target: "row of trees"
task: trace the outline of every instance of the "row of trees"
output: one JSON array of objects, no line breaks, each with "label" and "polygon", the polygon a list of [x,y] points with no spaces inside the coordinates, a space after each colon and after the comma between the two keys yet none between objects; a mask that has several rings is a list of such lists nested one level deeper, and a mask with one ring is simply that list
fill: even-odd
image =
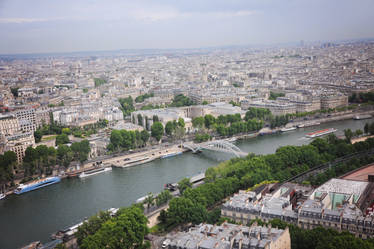
[{"label": "row of trees", "polygon": [[227,115],[221,115],[216,118],[209,114],[208,114],[203,117],[197,117],[192,120],[193,127],[200,129],[204,128],[212,130],[217,132],[221,136],[231,136],[235,134],[246,132],[257,131],[263,127],[264,122],[255,118],[249,118],[253,115],[248,114],[243,121],[240,114]]},{"label": "row of trees", "polygon": [[194,141],[198,143],[204,142],[208,141],[212,139],[212,136],[208,135],[210,134],[204,133],[196,133],[195,136]]},{"label": "row of trees", "polygon": [[283,97],[286,95],[283,93],[277,93],[270,91],[269,100],[275,100],[279,97]]},{"label": "row of trees", "polygon": [[79,227],[77,232],[75,235],[80,249],[98,249],[107,248],[114,249],[118,248],[129,249],[143,249],[150,248],[149,242],[144,242],[144,236],[149,232],[147,225],[148,220],[144,215],[142,209],[136,206],[134,206],[127,208],[123,208],[118,211],[116,215],[112,217],[108,212],[102,212],[88,219],[83,225]]},{"label": "row of trees", "polygon": [[103,119],[96,122],[98,123],[86,125],[83,127],[71,127],[71,128],[64,126],[52,121],[50,125],[44,125],[36,130],[34,133],[35,142],[37,143],[41,141],[41,140],[44,135],[63,135],[56,137],[56,145],[69,143],[69,140],[67,136],[72,134],[76,137],[89,136],[89,135],[97,133],[97,129],[104,128],[108,126],[108,120]]},{"label": "row of trees", "polygon": [[[331,161],[339,157],[356,152],[365,151],[374,147],[374,139],[369,139],[363,142],[359,142],[352,145],[345,140],[339,139],[333,134],[324,139],[320,138],[315,139],[310,145],[296,146],[285,146],[277,149],[276,153],[268,155],[255,155],[251,154],[244,158],[236,158],[222,163],[216,167],[209,168],[206,172],[206,183],[193,189],[188,186],[184,189],[181,198],[175,198],[170,201],[168,211],[162,213],[160,217],[160,228],[167,230],[179,224],[191,222],[196,224],[207,221],[209,214],[207,210],[215,205],[226,197],[236,192],[240,189],[246,189],[265,180],[269,180],[284,181],[317,165]],[[358,163],[363,165],[369,161],[363,160]]]},{"label": "row of trees", "polygon": [[130,96],[126,98],[120,98],[119,101],[121,105],[121,109],[123,113],[124,117],[128,116],[132,113],[131,112],[135,111],[135,108],[133,104],[133,100],[131,96]]},{"label": "row of trees", "polygon": [[365,93],[354,93],[350,96],[349,97],[349,102],[352,103],[360,103],[373,102],[374,100],[374,92],[369,92]]},{"label": "row of trees", "polygon": [[195,105],[195,104],[189,97],[182,95],[184,94],[180,94],[175,96],[172,102],[169,106],[172,107],[177,107],[188,106]]},{"label": "row of trees", "polygon": [[107,80],[100,78],[94,78],[95,87],[98,87],[107,83]]},{"label": "row of trees", "polygon": [[84,140],[80,142],[74,142],[70,147],[66,145],[59,145],[57,150],[53,147],[48,147],[44,145],[40,145],[35,148],[28,147],[25,152],[25,156],[23,159],[23,167],[25,171],[25,176],[30,176],[36,174],[51,174],[52,167],[57,164],[58,164],[67,168],[72,161],[78,161],[82,162],[87,160],[90,150],[90,146],[88,140]]},{"label": "row of trees", "polygon": [[13,180],[14,178],[14,174],[13,174],[15,166],[16,166],[17,162],[17,157],[15,152],[11,151],[7,151],[2,155],[0,155],[0,189],[1,191],[1,186],[6,183]]},{"label": "row of trees", "polygon": [[136,130],[137,131],[117,130],[113,130],[111,133],[110,139],[110,143],[108,146],[108,151],[128,150],[137,148],[144,147],[148,141],[150,136],[148,132],[144,130],[140,132]]},{"label": "row of trees", "polygon": [[173,137],[177,139],[181,139],[185,134],[185,123],[183,118],[179,118],[178,121],[168,121],[165,126],[165,134],[171,137]]},{"label": "row of trees", "polygon": [[136,97],[135,100],[136,103],[140,103],[144,102],[145,99],[149,98],[154,97],[154,94],[152,93],[147,93]]}]

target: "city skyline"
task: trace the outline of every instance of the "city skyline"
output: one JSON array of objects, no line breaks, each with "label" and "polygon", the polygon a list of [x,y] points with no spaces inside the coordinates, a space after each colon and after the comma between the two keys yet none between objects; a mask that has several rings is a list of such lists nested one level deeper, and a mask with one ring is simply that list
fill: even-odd
[{"label": "city skyline", "polygon": [[374,6],[374,2],[363,0],[358,3],[350,1],[284,1],[280,2],[272,0],[260,1],[206,1],[202,3],[198,1],[181,2],[163,1],[154,2],[150,1],[138,1],[134,3],[127,1],[65,1],[64,4],[41,0],[31,2],[22,0],[15,1],[1,1],[0,6],[0,34],[3,38],[0,42],[0,54],[71,52],[78,51],[91,51],[127,49],[171,49],[231,46],[265,45],[303,41],[307,42],[314,41],[347,40],[374,37],[374,32],[370,27],[370,22],[372,15],[370,11]]}]

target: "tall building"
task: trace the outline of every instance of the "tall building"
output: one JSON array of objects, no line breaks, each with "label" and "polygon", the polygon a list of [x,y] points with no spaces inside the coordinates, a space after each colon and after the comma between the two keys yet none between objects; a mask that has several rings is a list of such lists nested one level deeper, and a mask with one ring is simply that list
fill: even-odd
[{"label": "tall building", "polygon": [[20,126],[19,121],[15,116],[11,115],[1,115],[0,113],[0,133],[6,136],[8,135],[12,135],[16,133],[20,130]]}]

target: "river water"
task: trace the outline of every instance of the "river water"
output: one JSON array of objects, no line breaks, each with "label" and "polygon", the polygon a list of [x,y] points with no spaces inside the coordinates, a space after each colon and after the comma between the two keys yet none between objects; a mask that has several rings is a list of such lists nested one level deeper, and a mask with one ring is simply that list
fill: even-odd
[{"label": "river water", "polygon": [[[199,154],[186,153],[170,158],[156,160],[152,162],[130,168],[115,168],[111,171],[83,179],[66,179],[57,184],[24,194],[7,196],[6,199],[0,200],[0,249],[9,249],[18,248],[30,242],[38,240],[45,242],[49,241],[49,237],[53,232],[80,222],[83,218],[91,216],[100,210],[106,210],[112,207],[128,206],[139,198],[150,192],[156,193],[161,191],[165,183],[178,181],[185,177],[190,177],[204,171],[209,167],[216,165],[220,162],[232,157],[228,154],[207,151]],[[289,145],[299,145],[308,144],[311,140],[304,137],[306,133],[326,128],[334,127],[338,129],[336,135],[340,136],[344,134],[343,130],[347,128],[354,130],[363,128],[365,123],[374,121],[374,120],[359,120],[361,121],[348,120],[328,123],[313,127],[304,128],[284,133],[264,136],[236,142],[236,145],[244,151],[259,154],[266,154],[275,152],[280,146]]]}]

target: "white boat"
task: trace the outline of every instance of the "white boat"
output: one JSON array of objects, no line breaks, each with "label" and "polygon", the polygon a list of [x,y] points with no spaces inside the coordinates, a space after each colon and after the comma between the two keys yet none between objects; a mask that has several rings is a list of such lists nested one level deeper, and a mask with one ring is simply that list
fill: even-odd
[{"label": "white boat", "polygon": [[237,141],[237,138],[235,137],[231,137],[233,138],[229,138],[225,141],[232,143]]},{"label": "white boat", "polygon": [[7,196],[3,193],[0,193],[0,200],[5,198]]},{"label": "white boat", "polygon": [[321,130],[306,134],[306,137],[311,138],[313,138],[329,134],[337,131],[337,129],[333,128],[329,128],[327,129]]},{"label": "white boat", "polygon": [[320,122],[311,122],[309,123],[301,124],[296,127],[300,128],[308,127],[320,125]]},{"label": "white boat", "polygon": [[359,120],[368,119],[372,118],[372,116],[368,114],[366,115],[357,115],[352,118],[355,120]]},{"label": "white boat", "polygon": [[298,129],[295,127],[291,127],[287,128],[283,128],[282,127],[281,132],[285,132],[292,131]]},{"label": "white boat", "polygon": [[174,153],[169,153],[162,156],[161,157],[162,159],[171,157],[176,156],[182,154],[182,152],[172,152]]},{"label": "white boat", "polygon": [[98,168],[90,170],[83,172],[79,175],[79,178],[83,178],[94,175],[105,172],[111,171],[112,169],[112,167],[108,167],[104,168]]}]

